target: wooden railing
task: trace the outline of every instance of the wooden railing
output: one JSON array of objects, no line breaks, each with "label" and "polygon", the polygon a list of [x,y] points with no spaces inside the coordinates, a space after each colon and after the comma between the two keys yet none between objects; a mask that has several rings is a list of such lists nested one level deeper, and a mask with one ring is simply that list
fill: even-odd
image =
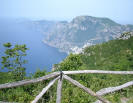
[{"label": "wooden railing", "polygon": [[93,74],[91,73],[100,74],[115,74],[124,75],[122,74],[127,75],[133,75],[133,71],[112,71],[96,70],[79,70],[75,71],[64,71],[54,72],[45,76],[39,78],[28,80],[26,80],[15,82],[3,84],[0,84],[0,89],[9,88],[25,85],[29,84],[34,83],[40,82],[51,78],[55,78],[44,88],[43,89],[35,98],[31,103],[37,103],[39,99],[43,96],[50,87],[54,84],[56,80],[58,80],[57,93],[56,103],[61,103],[61,96],[63,95],[61,95],[63,79],[65,79],[72,83],[74,85],[80,88],[84,91],[92,96],[96,97],[99,100],[94,103],[99,102],[97,103],[101,102],[106,103],[112,103],[106,99],[102,97],[103,95],[117,91],[122,89],[133,85],[133,81],[128,82],[122,85],[114,87],[105,88],[98,91],[96,93],[89,88],[88,88],[81,84],[77,81],[72,79],[72,78],[66,75],[72,74],[70,75],[75,74],[86,74],[90,73]]}]

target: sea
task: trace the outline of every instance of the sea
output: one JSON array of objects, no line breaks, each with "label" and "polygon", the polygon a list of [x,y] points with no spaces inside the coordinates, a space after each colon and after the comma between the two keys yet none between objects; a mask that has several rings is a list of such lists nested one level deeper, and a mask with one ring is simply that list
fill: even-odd
[{"label": "sea", "polygon": [[[28,61],[27,64],[22,65],[26,68],[26,72],[27,74],[36,72],[38,69],[42,70],[51,71],[53,64],[55,64],[59,63],[64,59],[66,58],[67,54],[63,52],[61,52],[56,48],[55,48],[43,43],[43,39],[45,38],[45,35],[34,28],[31,27],[31,28],[22,23],[22,21],[14,20],[8,20],[3,19],[1,20],[0,21],[0,70],[3,71],[8,71],[5,69],[1,70],[2,65],[1,62],[1,57],[6,55],[4,54],[5,48],[3,46],[4,43],[10,42],[13,46],[17,44],[19,45],[23,44],[27,44],[26,45],[28,49],[26,53],[27,53],[27,56],[22,59],[24,59]],[[26,22],[25,20],[24,22]]]}]

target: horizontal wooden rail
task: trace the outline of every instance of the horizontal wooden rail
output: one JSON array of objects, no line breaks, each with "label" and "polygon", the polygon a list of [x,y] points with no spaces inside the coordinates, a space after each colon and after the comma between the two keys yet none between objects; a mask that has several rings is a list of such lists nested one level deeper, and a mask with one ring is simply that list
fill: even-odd
[{"label": "horizontal wooden rail", "polygon": [[78,70],[74,71],[63,71],[64,74],[85,74],[89,73],[92,74],[90,73],[101,74],[133,74],[133,71],[112,71],[98,70]]},{"label": "horizontal wooden rail", "polygon": [[[97,95],[101,95],[101,96],[114,92],[118,91],[124,88],[126,88],[130,86],[133,86],[133,81],[129,81],[131,82],[128,82],[124,84],[119,86],[113,87],[104,88],[100,90],[97,92],[96,93]],[[101,101],[97,100],[97,101],[93,103],[103,103]]]},{"label": "horizontal wooden rail", "polygon": [[133,81],[131,81],[124,84],[119,86],[113,87],[104,88],[100,90],[97,92],[95,93],[98,95],[102,95],[100,96],[105,95],[109,93],[110,93],[121,90],[121,89],[126,88],[130,86],[133,86]]},{"label": "horizontal wooden rail", "polygon": [[53,80],[44,88],[43,89],[39,94],[40,95],[35,96],[37,97],[30,103],[37,103],[38,101],[46,92],[55,82],[57,80],[61,77],[59,76]]},{"label": "horizontal wooden rail", "polygon": [[58,82],[57,93],[57,97],[56,102],[59,103],[61,102],[61,93],[62,83],[62,79],[64,78],[69,81],[73,84],[77,86],[82,89],[89,94],[96,97],[98,99],[104,103],[110,103],[110,102],[102,97],[101,96],[109,93],[114,92],[127,87],[133,85],[133,81],[131,81],[119,86],[106,88],[102,89],[96,93],[94,92],[90,89],[84,86],[78,82],[79,81],[74,80],[65,74],[90,74],[88,73],[93,74],[91,73],[98,74],[125,74],[123,75],[133,74],[133,71],[113,71],[97,70],[79,70],[75,71],[66,71],[58,72],[54,72],[45,76],[34,79],[28,80],[24,80],[16,82],[8,83],[4,84],[0,84],[0,89],[9,88],[25,85],[33,83],[41,82],[41,81],[56,77],[58,78],[56,78],[47,85],[35,99],[32,103],[36,103],[50,87],[54,84],[56,80],[60,78],[60,80]]},{"label": "horizontal wooden rail", "polygon": [[84,86],[78,82],[79,81],[74,80],[68,76],[67,75],[63,75],[63,78],[69,81],[73,84],[84,90],[86,92],[92,96],[94,96],[98,99],[104,103],[111,103],[109,101],[98,95],[90,89]]},{"label": "horizontal wooden rail", "polygon": [[17,102],[6,102],[0,101],[0,103],[19,103]]},{"label": "horizontal wooden rail", "polygon": [[[61,73],[59,72],[54,72],[52,73],[47,75],[39,78],[28,80],[24,80],[16,82],[8,83],[4,84],[0,84],[0,89],[6,88],[10,88],[20,86],[29,84],[34,83],[40,82],[41,81],[46,80],[50,78],[56,77],[57,76]],[[63,74],[81,74],[85,73],[83,74],[91,73],[89,74],[93,73],[97,74],[95,73],[100,74],[98,73],[103,74],[127,74],[125,75],[129,74],[133,74],[133,71],[112,71],[98,70],[79,70],[75,71],[62,71]]]},{"label": "horizontal wooden rail", "polygon": [[4,84],[0,84],[0,89],[6,88],[10,88],[20,86],[29,84],[34,83],[41,82],[39,81],[47,80],[47,79],[55,77],[59,75],[61,73],[59,72],[56,72],[49,74],[45,76],[34,79],[28,80],[24,80],[16,82],[8,83]]}]

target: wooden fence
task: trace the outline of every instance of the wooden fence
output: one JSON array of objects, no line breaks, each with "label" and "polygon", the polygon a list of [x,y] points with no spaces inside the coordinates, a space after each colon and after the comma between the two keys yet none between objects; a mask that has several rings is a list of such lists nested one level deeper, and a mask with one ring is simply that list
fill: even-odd
[{"label": "wooden fence", "polygon": [[104,98],[103,99],[103,95],[117,91],[122,89],[133,85],[133,81],[128,82],[122,85],[114,87],[105,88],[98,91],[96,93],[89,88],[88,88],[81,84],[77,81],[72,79],[72,78],[67,75],[72,74],[70,75],[75,74],[86,74],[90,73],[93,74],[91,73],[100,74],[115,74],[124,75],[122,74],[127,75],[133,75],[133,71],[112,71],[96,70],[79,70],[75,71],[64,71],[54,72],[45,76],[39,78],[28,80],[24,80],[16,82],[8,83],[4,84],[0,84],[0,89],[9,88],[25,85],[29,84],[34,83],[40,82],[51,78],[55,78],[44,88],[43,88],[41,92],[37,95],[33,101],[30,102],[33,103],[37,103],[39,99],[43,96],[50,87],[54,84],[56,80],[58,80],[57,93],[56,103],[61,103],[61,96],[63,95],[61,95],[63,79],[65,79],[72,83],[74,85],[80,88],[84,91],[92,96],[96,97],[99,100],[96,102],[107,103],[111,103],[111,102]]}]

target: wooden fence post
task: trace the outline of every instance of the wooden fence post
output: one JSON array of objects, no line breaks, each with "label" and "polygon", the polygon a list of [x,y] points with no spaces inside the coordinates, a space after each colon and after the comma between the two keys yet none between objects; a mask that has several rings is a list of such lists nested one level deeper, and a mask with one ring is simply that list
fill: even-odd
[{"label": "wooden fence post", "polygon": [[[56,103],[61,103],[61,95],[62,85],[63,77],[67,80],[71,82],[73,84],[77,86],[82,89],[89,94],[96,97],[96,98],[105,103],[111,103],[102,97],[101,96],[109,93],[114,92],[127,87],[133,85],[133,81],[128,82],[122,85],[115,87],[113,87],[105,88],[101,90],[96,93],[94,92],[90,89],[84,86],[78,82],[79,81],[74,80],[66,75],[64,74],[85,74],[89,73],[92,74],[90,73],[99,74],[120,74],[129,75],[129,74],[133,75],[133,71],[113,71],[97,70],[78,70],[76,71],[66,71],[58,72],[54,72],[50,74],[46,75],[45,76],[34,79],[28,80],[24,80],[10,83],[0,84],[0,89],[9,88],[11,88],[19,86],[26,85],[34,83],[41,82],[41,81],[56,77],[58,78],[56,78],[52,81],[44,88],[43,89],[39,95],[37,96],[36,96],[35,100],[32,101],[32,103],[36,103],[50,87],[54,84],[56,80],[60,78],[60,80],[58,80],[57,92],[57,96]],[[61,76],[58,76],[59,75]]]},{"label": "wooden fence post", "polygon": [[63,76],[62,70],[60,74],[60,79],[58,80],[57,91],[56,103],[61,103],[61,99],[62,93],[61,95],[62,88]]}]

